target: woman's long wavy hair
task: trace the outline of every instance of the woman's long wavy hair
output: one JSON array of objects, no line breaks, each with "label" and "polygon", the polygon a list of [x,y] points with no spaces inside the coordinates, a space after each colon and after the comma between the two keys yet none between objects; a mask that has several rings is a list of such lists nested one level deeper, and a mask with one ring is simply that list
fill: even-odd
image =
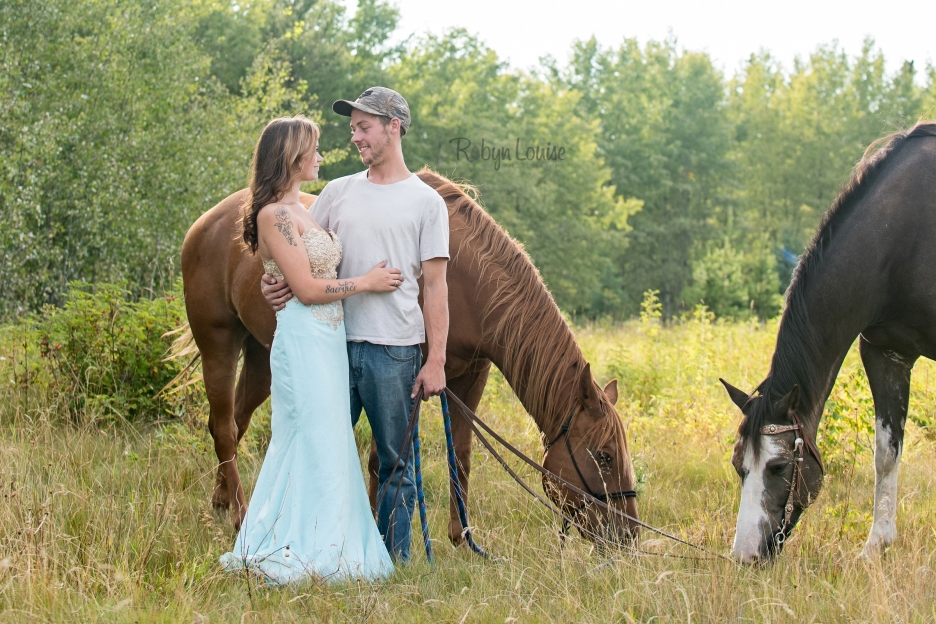
[{"label": "woman's long wavy hair", "polygon": [[281,200],[300,174],[303,158],[317,148],[320,130],[316,123],[302,115],[278,118],[269,122],[263,131],[254,151],[250,172],[249,188],[243,204],[243,240],[252,253],[256,253],[258,246],[257,215],[264,206]]}]

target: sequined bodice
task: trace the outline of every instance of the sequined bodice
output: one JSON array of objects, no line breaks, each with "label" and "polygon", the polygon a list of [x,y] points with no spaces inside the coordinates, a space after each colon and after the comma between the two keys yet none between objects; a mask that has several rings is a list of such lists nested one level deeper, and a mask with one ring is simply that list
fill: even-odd
[{"label": "sequined bodice", "polygon": [[[324,279],[337,279],[337,267],[342,257],[342,246],[340,240],[329,230],[324,230],[310,227],[300,238],[304,244],[307,252],[313,277]],[[262,261],[266,273],[282,278],[282,273],[274,260],[270,259]]]},{"label": "sequined bodice", "polygon": [[[337,279],[337,267],[342,257],[342,246],[340,241],[331,230],[324,230],[317,228],[309,228],[300,238],[303,242],[307,252],[313,277],[323,279]],[[330,325],[336,331],[343,321],[343,307],[341,301],[337,300],[326,304],[316,304],[308,306],[312,313],[313,317]],[[275,260],[263,260],[264,272],[279,278],[284,278]]]}]

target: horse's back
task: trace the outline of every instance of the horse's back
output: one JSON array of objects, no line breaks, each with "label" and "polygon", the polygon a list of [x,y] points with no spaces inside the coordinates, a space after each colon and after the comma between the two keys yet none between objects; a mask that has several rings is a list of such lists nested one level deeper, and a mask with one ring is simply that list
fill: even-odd
[{"label": "horse's back", "polygon": [[[215,328],[230,331],[245,329],[267,348],[271,345],[276,322],[274,313],[264,300],[260,288],[260,279],[263,273],[262,262],[258,254],[251,253],[243,243],[240,233],[241,210],[247,190],[243,189],[230,195],[202,215],[190,228],[183,242],[181,262],[188,318],[197,342],[199,331],[204,334]],[[300,193],[301,200],[308,208],[314,201],[316,196]]]},{"label": "horse's back", "polygon": [[[910,141],[881,172],[881,176],[877,184],[872,184],[867,199],[867,205],[870,210],[856,220],[858,227],[866,227],[874,232],[874,239],[885,248],[882,253],[887,268],[885,280],[892,292],[895,284],[915,298],[924,295],[927,308],[936,313],[936,282],[933,278],[932,268],[936,262],[936,137],[924,136]],[[926,294],[920,291],[925,285]]]},{"label": "horse's back", "polygon": [[863,330],[863,335],[873,343],[908,353],[917,353],[932,359],[936,358],[936,280],[931,269],[936,263],[936,136],[925,135],[908,140],[904,147],[885,162],[876,181],[870,183],[862,203],[864,209],[847,225],[868,232],[852,250],[853,257],[871,258],[878,270],[868,271],[869,287],[880,293],[881,301],[872,325]]},{"label": "horse's back", "polygon": [[882,215],[895,215],[899,212],[905,212],[916,224],[925,223],[936,228],[936,136],[923,136],[913,139],[908,139],[903,149],[885,162],[878,182],[869,188],[871,202]]}]

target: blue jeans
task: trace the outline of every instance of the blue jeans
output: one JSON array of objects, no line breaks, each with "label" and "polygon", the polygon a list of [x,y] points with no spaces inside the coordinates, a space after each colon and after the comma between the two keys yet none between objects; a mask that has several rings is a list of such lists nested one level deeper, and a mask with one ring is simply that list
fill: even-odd
[{"label": "blue jeans", "polygon": [[379,345],[367,342],[347,342],[350,373],[351,412],[352,426],[359,420],[362,407],[366,412],[376,444],[379,461],[377,526],[391,555],[397,562],[406,562],[410,559],[411,521],[414,511],[416,495],[412,451],[405,474],[399,452],[403,445],[413,400],[409,397],[421,366],[422,354],[419,345],[403,346]]}]

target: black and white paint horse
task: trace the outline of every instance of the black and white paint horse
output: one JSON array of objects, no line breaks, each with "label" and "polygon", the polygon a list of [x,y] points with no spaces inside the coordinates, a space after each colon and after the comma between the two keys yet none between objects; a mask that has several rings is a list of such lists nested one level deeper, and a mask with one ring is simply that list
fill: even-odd
[{"label": "black and white paint horse", "polygon": [[822,484],[823,469],[815,441],[822,412],[846,353],[857,337],[875,405],[875,481],[873,523],[862,554],[875,556],[896,539],[897,478],[908,406],[911,370],[918,357],[936,359],[936,122],[926,122],[873,143],[827,214],[798,264],[788,291],[769,374],[751,395],[724,382],[730,396],[743,413],[732,462],[743,482],[733,553],[746,563],[776,556],[806,507],[816,498]]}]

